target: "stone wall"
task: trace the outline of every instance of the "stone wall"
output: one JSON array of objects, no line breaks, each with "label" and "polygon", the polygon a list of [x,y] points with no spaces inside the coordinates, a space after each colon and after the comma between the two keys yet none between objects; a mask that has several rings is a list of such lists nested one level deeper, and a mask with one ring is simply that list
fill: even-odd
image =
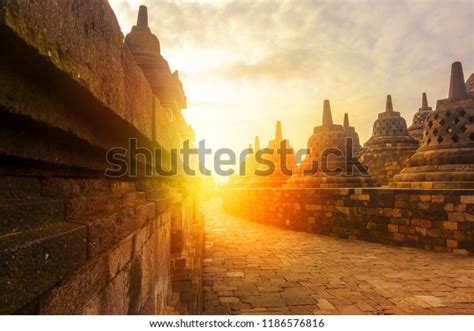
[{"label": "stone wall", "polygon": [[350,239],[357,239],[386,244],[401,246],[407,246],[443,252],[450,252],[466,255],[474,253],[474,190],[426,190],[375,188],[346,188],[342,189],[229,189],[224,192],[224,207],[230,213],[255,220],[295,230],[318,233]]},{"label": "stone wall", "polygon": [[[167,156],[170,146],[177,146],[189,132],[181,132],[183,125],[173,122],[173,118],[182,118],[180,113],[175,116],[167,112],[182,110],[163,107],[123,41],[123,37],[114,14],[106,1],[93,0],[56,2],[10,0],[0,2],[0,41],[4,46],[0,63],[0,313],[86,314],[198,313],[201,309],[200,276],[203,222],[196,200],[199,190],[197,181],[177,175],[171,178],[143,178],[145,163],[139,159],[138,177],[109,178],[104,175],[107,164],[105,158],[106,151],[113,147],[127,147],[129,138],[136,138],[140,147],[161,148]],[[182,280],[189,280],[190,286],[176,286]],[[133,156],[127,155],[127,161],[134,161]]]},{"label": "stone wall", "polygon": [[[2,231],[10,230],[10,235],[2,238],[1,262],[8,286],[2,304],[11,313],[19,307],[21,312],[49,314],[110,314],[165,313],[171,298],[170,246],[172,219],[186,210],[194,210],[193,202],[157,182],[128,182],[99,179],[43,178],[8,178],[2,177],[2,215],[6,215]],[[14,225],[16,229],[5,229],[6,225]],[[5,197],[10,193],[15,196],[10,198]],[[156,199],[157,193],[164,197]]]},{"label": "stone wall", "polygon": [[407,165],[408,159],[414,154],[415,150],[411,149],[393,147],[388,151],[385,149],[375,150],[377,149],[372,150],[370,154],[362,154],[359,159],[366,167],[370,175],[375,178],[378,184],[384,186],[388,185],[393,181],[393,177],[401,172]]}]

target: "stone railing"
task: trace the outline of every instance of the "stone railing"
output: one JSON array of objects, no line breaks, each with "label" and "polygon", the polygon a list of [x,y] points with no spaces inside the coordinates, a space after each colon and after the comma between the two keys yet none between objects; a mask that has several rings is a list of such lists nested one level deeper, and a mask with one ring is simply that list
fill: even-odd
[{"label": "stone railing", "polygon": [[268,224],[276,225],[290,229],[329,235],[350,239],[357,239],[386,244],[401,246],[407,246],[443,252],[450,252],[466,255],[474,253],[474,190],[426,190],[379,188],[345,188],[343,189],[227,189],[224,193],[224,207],[230,213]]}]

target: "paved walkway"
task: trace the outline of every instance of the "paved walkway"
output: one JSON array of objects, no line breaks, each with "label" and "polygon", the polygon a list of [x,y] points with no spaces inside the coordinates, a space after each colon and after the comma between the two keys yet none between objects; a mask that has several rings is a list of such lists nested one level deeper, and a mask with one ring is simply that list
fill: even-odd
[{"label": "paved walkway", "polygon": [[219,200],[215,200],[203,206],[206,217],[206,235],[204,269],[204,314],[422,314],[474,314],[474,258],[425,251],[417,249],[393,247],[359,241],[352,241],[324,236],[287,230],[257,223],[228,215],[223,211]]}]

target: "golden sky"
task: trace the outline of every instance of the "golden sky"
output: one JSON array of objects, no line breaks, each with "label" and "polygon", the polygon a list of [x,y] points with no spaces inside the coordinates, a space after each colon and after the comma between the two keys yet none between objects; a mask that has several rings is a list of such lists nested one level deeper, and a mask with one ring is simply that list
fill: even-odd
[{"label": "golden sky", "polygon": [[410,125],[413,114],[421,105],[421,92],[427,92],[430,105],[434,108],[436,100],[447,97],[451,63],[458,60],[463,63],[465,79],[474,71],[474,6],[472,0],[414,0],[410,1],[392,0],[363,1],[359,0],[327,1],[305,0],[257,1],[125,1],[109,0],[125,35],[135,23],[139,4],[148,5],[150,27],[160,40],[162,52],[173,70],[178,70],[188,99],[188,109],[184,110],[185,117],[194,128],[198,139],[206,139],[206,144],[212,148],[225,147],[240,150],[253,141],[255,135],[260,135],[263,147],[274,136],[275,120],[282,120],[283,134],[294,148],[304,148],[314,126],[320,125],[323,99],[330,99],[335,122],[342,123],[344,111],[349,113],[351,125],[355,126],[363,143],[370,137],[373,121],[384,108],[386,95],[391,93],[395,111],[400,111]]}]

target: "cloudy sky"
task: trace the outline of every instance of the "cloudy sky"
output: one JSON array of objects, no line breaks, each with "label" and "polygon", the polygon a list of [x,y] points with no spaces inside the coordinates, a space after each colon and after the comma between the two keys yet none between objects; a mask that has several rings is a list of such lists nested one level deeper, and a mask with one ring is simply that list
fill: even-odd
[{"label": "cloudy sky", "polygon": [[427,91],[430,105],[434,106],[436,101],[447,96],[451,62],[462,61],[466,79],[474,70],[474,6],[471,0],[383,0],[303,1],[299,0],[263,1],[181,1],[109,0],[125,35],[135,23],[139,4],[148,5],[150,27],[161,41],[162,52],[172,68],[179,70],[188,100],[188,109],[183,112],[195,129],[198,139],[204,138],[210,147],[228,147],[240,150],[259,135],[264,145],[274,134],[275,120],[281,120],[284,134],[294,148],[304,148],[314,126],[320,125],[323,99],[330,99],[335,122],[342,122],[344,111],[349,113],[351,124],[355,126],[363,143],[369,138],[376,115],[384,109],[386,94],[392,94],[395,110],[400,111],[409,123],[421,103],[421,92]]}]

